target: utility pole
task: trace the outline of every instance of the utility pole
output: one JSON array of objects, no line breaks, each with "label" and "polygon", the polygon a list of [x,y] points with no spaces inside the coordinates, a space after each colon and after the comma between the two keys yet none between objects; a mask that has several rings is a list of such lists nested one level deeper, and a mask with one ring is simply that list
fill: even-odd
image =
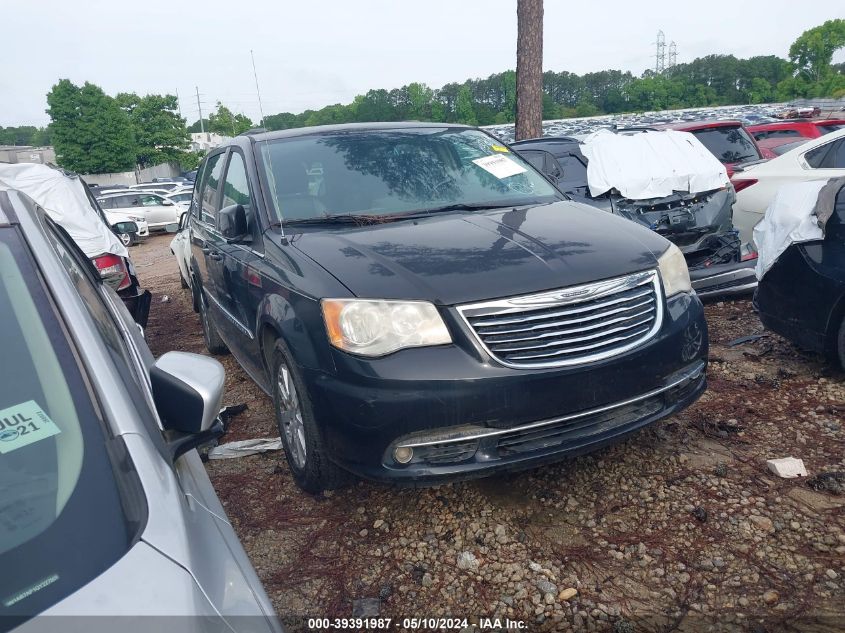
[{"label": "utility pole", "polygon": [[182,117],[181,108],[180,97],[179,99],[178,87],[176,90],[177,103],[177,107],[178,113],[180,120]]},{"label": "utility pole", "polygon": [[199,113],[199,117],[201,126],[201,131],[204,135],[205,132],[202,112],[201,108],[200,95],[199,97],[198,87],[195,87],[196,91],[197,105]]},{"label": "utility pole", "polygon": [[516,103],[516,119],[515,134],[516,140],[538,137],[542,136],[542,113],[543,91],[542,63],[543,49],[543,0],[517,0],[517,15],[518,27],[517,50],[516,87],[517,98]]}]

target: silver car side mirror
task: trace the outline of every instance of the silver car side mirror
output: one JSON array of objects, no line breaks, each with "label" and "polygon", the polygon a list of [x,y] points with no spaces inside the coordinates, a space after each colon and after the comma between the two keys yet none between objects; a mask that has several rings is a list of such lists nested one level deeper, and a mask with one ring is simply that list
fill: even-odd
[{"label": "silver car side mirror", "polygon": [[160,356],[150,369],[150,378],[154,401],[174,459],[193,448],[219,437],[223,432],[223,425],[219,418],[225,382],[225,370],[219,362],[209,357],[196,354],[172,351]]}]

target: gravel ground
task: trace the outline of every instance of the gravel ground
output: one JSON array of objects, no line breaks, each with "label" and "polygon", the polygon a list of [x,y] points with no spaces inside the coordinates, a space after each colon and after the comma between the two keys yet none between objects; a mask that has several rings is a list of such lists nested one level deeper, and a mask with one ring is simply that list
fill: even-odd
[{"label": "gravel ground", "polygon": [[[725,344],[741,336],[765,332],[746,299],[706,306],[711,338],[709,390],[688,410],[638,433],[622,444],[560,464],[518,474],[425,489],[398,489],[363,482],[313,498],[295,487],[281,452],[207,463],[208,473],[278,613],[293,630],[305,630],[304,617],[343,617],[371,613],[394,618],[448,616],[467,619],[472,631],[483,617],[521,620],[530,631],[668,631],[672,630],[833,631],[845,629],[845,490],[813,476],[845,471],[845,375],[772,334],[732,348]],[[204,353],[200,324],[180,283],[167,236],[158,236],[131,250],[143,284],[154,293],[146,338],[156,355],[172,349]],[[271,403],[230,356],[218,357],[228,370],[225,404],[247,404],[247,410],[235,417],[225,441],[277,435]],[[803,459],[811,479],[782,480],[767,472],[765,459],[792,455]]]}]

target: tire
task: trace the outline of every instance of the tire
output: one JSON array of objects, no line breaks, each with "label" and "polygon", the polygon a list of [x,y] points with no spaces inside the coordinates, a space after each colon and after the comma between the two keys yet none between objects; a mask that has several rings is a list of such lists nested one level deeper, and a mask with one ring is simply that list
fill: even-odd
[{"label": "tire", "polygon": [[193,312],[200,313],[200,306],[199,299],[198,295],[200,286],[195,278],[192,278],[190,286],[192,303]]},{"label": "tire", "polygon": [[180,271],[179,278],[180,278],[181,288],[184,289],[189,289],[190,287],[188,283],[185,280]]},{"label": "tire", "polygon": [[314,417],[310,399],[298,372],[284,343],[278,340],[274,346],[272,384],[275,415],[288,465],[295,482],[303,491],[313,494],[343,486],[351,478],[348,474],[330,461],[319,429]]},{"label": "tire", "polygon": [[122,233],[117,235],[124,246],[128,247],[134,244],[135,241],[133,235],[129,233]]},{"label": "tire", "polygon": [[208,352],[214,355],[223,355],[229,353],[229,349],[223,341],[218,332],[209,314],[206,301],[200,289],[200,308],[199,312],[203,331],[203,336]]},{"label": "tire", "polygon": [[836,353],[839,364],[842,369],[845,370],[845,318],[844,316],[839,328],[836,345]]}]

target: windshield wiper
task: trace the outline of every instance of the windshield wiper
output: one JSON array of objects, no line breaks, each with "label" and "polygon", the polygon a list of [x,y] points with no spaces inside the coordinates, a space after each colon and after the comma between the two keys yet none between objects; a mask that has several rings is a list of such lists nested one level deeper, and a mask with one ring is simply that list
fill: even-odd
[{"label": "windshield wiper", "polygon": [[330,214],[326,215],[305,218],[290,219],[281,221],[283,226],[291,225],[314,224],[352,224],[356,225],[375,224],[381,222],[381,216],[362,214]]}]

